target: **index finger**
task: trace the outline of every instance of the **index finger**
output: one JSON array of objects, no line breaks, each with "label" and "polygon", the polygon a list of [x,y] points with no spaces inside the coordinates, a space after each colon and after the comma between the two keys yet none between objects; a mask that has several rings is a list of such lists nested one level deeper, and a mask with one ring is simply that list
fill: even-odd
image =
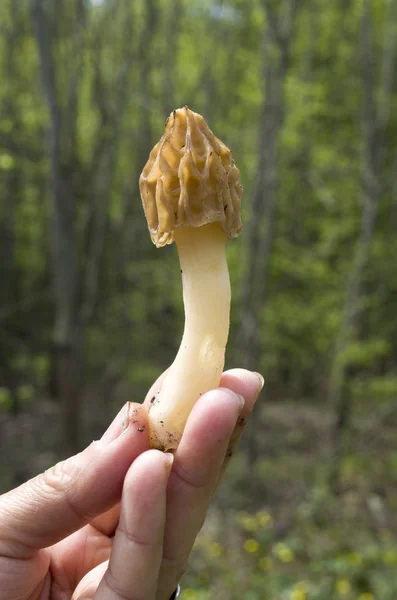
[{"label": "index finger", "polygon": [[130,466],[137,456],[149,448],[147,413],[143,406],[136,404],[129,404],[128,409],[120,412],[118,416],[100,441],[94,442],[83,452],[57,465],[0,498],[0,555],[16,558],[28,558],[38,549],[50,546],[79,529],[96,516],[112,507],[121,497],[124,478]]}]

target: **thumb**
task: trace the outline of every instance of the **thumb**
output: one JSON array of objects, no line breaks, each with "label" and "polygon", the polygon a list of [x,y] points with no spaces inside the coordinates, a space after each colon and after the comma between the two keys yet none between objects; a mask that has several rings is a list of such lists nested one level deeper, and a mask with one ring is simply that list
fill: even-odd
[{"label": "thumb", "polygon": [[146,410],[141,405],[128,403],[120,412],[100,441],[94,442],[82,452],[58,464],[19,487],[0,497],[0,555],[16,558],[29,558],[36,550],[50,546],[82,527],[96,516],[106,511],[120,500],[124,478],[131,464],[139,454],[148,449],[149,440]]}]

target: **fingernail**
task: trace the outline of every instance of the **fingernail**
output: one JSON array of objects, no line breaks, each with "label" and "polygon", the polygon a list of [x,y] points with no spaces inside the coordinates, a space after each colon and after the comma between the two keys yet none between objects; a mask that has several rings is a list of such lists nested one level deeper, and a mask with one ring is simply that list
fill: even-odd
[{"label": "fingernail", "polygon": [[166,452],[165,454],[166,460],[165,466],[166,472],[166,480],[168,480],[168,478],[172,469],[172,468],[174,461],[174,454],[170,452]]},{"label": "fingernail", "polygon": [[258,391],[258,395],[262,390],[264,386],[265,381],[263,376],[259,373],[257,372],[253,372],[254,376],[255,374],[259,380],[260,384],[260,387]]},{"label": "fingernail", "polygon": [[128,422],[128,410],[129,402],[126,406],[125,404],[103,435],[101,440],[109,443],[118,437],[125,427]]},{"label": "fingernail", "polygon": [[243,409],[245,404],[245,400],[244,396],[240,395],[241,394],[236,394],[240,402],[239,413],[239,414],[241,413]]},{"label": "fingernail", "polygon": [[128,428],[131,424],[136,423],[139,431],[144,430],[144,424],[140,429],[140,420],[138,417],[138,410],[131,401],[126,403],[109,427],[102,436],[101,440],[109,444],[119,438]]}]

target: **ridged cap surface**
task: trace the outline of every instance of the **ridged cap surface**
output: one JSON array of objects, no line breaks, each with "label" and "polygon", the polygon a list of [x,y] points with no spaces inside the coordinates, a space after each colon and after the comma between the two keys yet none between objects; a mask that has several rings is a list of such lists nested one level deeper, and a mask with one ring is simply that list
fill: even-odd
[{"label": "ridged cap surface", "polygon": [[173,242],[175,229],[185,226],[198,227],[208,223],[217,222],[230,239],[236,236],[241,232],[240,202],[243,190],[240,181],[240,173],[234,163],[231,152],[212,132],[202,116],[186,107],[173,111],[167,121],[163,136],[153,149],[140,177],[140,189],[142,201],[152,241],[158,248]]}]

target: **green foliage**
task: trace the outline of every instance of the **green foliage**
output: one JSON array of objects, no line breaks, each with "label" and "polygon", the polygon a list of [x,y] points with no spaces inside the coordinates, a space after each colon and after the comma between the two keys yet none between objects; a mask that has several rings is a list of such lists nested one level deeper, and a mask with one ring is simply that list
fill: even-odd
[{"label": "green foliage", "polygon": [[7,388],[3,387],[1,388],[0,389],[0,410],[10,410],[12,407],[12,396],[10,392]]},{"label": "green foliage", "polygon": [[[245,219],[249,213],[258,152],[258,121],[264,94],[262,46],[267,17],[261,2],[242,3],[235,0],[224,5],[181,2],[175,17],[171,3],[156,1],[152,17],[143,2],[89,5],[78,37],[73,38],[74,17],[70,6],[54,48],[61,106],[67,126],[67,102],[75,76],[78,83],[76,129],[71,138],[63,134],[74,190],[77,195],[76,220],[82,289],[83,293],[92,211],[104,206],[108,213],[94,317],[89,324],[85,353],[88,368],[95,372],[113,356],[129,379],[138,346],[144,363],[157,362],[158,371],[170,362],[180,332],[181,302],[175,253],[150,249],[136,182],[150,146],[159,136],[169,107],[187,102],[206,115],[211,127],[232,147],[246,190],[243,208]],[[359,46],[361,3],[343,4],[314,0],[299,9],[290,66],[285,85],[286,117],[279,144],[280,170],[277,231],[268,284],[269,293],[262,314],[261,356],[257,367],[264,369],[269,393],[280,392],[281,374],[289,362],[284,394],[308,395],[304,381],[314,381],[324,389],[329,371],[329,360],[340,325],[345,288],[361,213],[361,134],[357,125],[361,101],[360,72],[357,56]],[[11,283],[17,310],[9,316],[12,331],[20,315],[29,333],[42,340],[50,339],[54,307],[51,287],[50,166],[44,141],[49,119],[40,78],[40,63],[26,2],[14,7],[10,1],[2,4],[3,26],[0,48],[0,65],[2,76],[0,130],[3,136],[0,157],[2,199],[12,188],[13,264],[15,282]],[[341,362],[371,369],[371,376],[384,376],[376,370],[387,360],[395,361],[397,332],[394,326],[395,279],[392,258],[393,229],[387,216],[396,213],[390,194],[394,163],[386,161],[389,170],[385,173],[371,262],[366,273],[366,296],[363,304],[361,341],[350,345],[340,357]],[[234,361],[239,311],[240,284],[245,270],[243,241],[230,244],[229,255],[234,294],[229,360]],[[381,55],[386,1],[378,0],[374,6],[375,50]],[[172,340],[164,344],[165,333],[159,324],[166,313]],[[31,318],[30,301],[41,311],[39,320]],[[143,39],[148,18],[153,19],[150,39]],[[397,127],[391,112],[390,133]],[[0,220],[5,228],[5,214],[0,207]],[[385,152],[392,149],[387,136]],[[47,294],[48,303],[43,303],[42,292]]]},{"label": "green foliage", "polygon": [[378,359],[389,355],[390,347],[386,340],[382,339],[381,340],[373,339],[365,342],[357,343],[351,343],[340,356],[340,360],[345,364],[352,365],[363,368],[368,367]]}]

